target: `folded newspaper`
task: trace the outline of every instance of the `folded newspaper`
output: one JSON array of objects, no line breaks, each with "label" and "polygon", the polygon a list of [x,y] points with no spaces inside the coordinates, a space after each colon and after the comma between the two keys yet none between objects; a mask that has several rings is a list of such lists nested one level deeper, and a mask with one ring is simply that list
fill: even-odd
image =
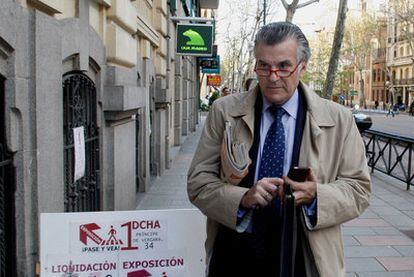
[{"label": "folded newspaper", "polygon": [[241,180],[248,172],[248,167],[250,163],[248,152],[245,143],[233,141],[233,132],[232,127],[230,122],[226,122],[224,137],[221,150],[221,159],[222,165],[221,176],[223,180],[233,184],[238,184]]}]

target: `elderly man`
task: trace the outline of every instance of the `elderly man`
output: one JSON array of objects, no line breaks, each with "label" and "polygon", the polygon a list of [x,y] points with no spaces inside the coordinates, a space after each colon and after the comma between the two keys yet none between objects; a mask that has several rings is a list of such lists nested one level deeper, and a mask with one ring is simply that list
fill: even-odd
[{"label": "elderly man", "polygon": [[[197,149],[188,174],[188,192],[190,200],[208,217],[206,249],[208,260],[207,275],[211,277],[232,276],[345,276],[343,245],[340,224],[360,215],[368,206],[371,186],[363,142],[350,112],[336,103],[321,98],[299,81],[305,71],[310,55],[308,40],[296,25],[286,22],[270,23],[260,29],[255,40],[255,71],[260,84],[247,93],[230,95],[215,102],[209,114]],[[285,208],[282,203],[285,190],[289,186],[292,190],[298,215],[296,219],[295,248],[289,250],[292,255],[285,258],[284,242],[281,238],[283,224],[282,215]],[[286,177],[290,169],[296,166],[310,168],[304,181],[299,182]],[[281,270],[286,262],[293,266],[293,272],[287,273]]]}]

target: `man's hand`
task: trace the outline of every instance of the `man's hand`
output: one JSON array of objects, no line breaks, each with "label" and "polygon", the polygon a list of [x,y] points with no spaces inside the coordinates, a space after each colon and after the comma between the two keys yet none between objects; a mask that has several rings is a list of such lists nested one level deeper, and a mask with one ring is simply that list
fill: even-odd
[{"label": "man's hand", "polygon": [[293,192],[293,194],[295,198],[295,203],[296,205],[305,204],[309,204],[313,201],[316,196],[317,189],[316,182],[316,178],[312,170],[310,170],[310,172],[308,176],[307,177],[305,182],[298,182],[294,181],[288,177],[287,176],[283,176],[283,181],[284,179],[285,184],[290,185],[291,188]]},{"label": "man's hand", "polygon": [[253,187],[249,189],[243,197],[241,201],[241,206],[248,209],[255,208],[259,206],[264,207],[268,205],[272,201],[274,197],[283,195],[283,179],[279,178],[263,178],[256,183]]}]

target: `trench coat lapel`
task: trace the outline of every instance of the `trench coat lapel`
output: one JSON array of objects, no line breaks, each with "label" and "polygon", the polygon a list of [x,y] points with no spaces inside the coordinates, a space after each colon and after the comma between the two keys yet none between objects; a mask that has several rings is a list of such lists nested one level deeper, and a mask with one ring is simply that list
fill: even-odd
[{"label": "trench coat lapel", "polygon": [[320,157],[321,141],[321,135],[324,131],[325,128],[329,128],[335,126],[335,122],[325,106],[325,102],[314,92],[301,82],[300,81],[299,87],[303,92],[307,105],[307,113],[303,133],[299,159],[299,166],[311,167],[317,177],[319,172],[318,173],[319,160],[324,157]]},{"label": "trench coat lapel", "polygon": [[259,91],[259,87],[258,85],[253,89],[251,90],[246,93],[246,97],[243,99],[243,103],[238,105],[234,105],[231,110],[229,114],[233,117],[241,117],[241,118],[245,123],[248,127],[251,135],[251,137],[253,137],[254,131],[254,123],[255,109],[254,111],[256,98],[258,97]]}]

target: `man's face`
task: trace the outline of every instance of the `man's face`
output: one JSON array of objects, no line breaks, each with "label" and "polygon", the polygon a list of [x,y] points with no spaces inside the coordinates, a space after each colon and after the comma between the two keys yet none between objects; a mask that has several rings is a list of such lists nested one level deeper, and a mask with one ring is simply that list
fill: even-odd
[{"label": "man's face", "polygon": [[294,71],[289,77],[283,78],[278,77],[273,71],[268,77],[257,75],[259,82],[260,89],[264,96],[268,101],[277,105],[283,105],[293,94],[298,85],[300,79],[306,68],[306,62],[302,61],[302,62],[297,59],[297,50],[298,46],[295,39],[288,39],[276,45],[268,45],[261,43],[258,44],[256,48],[256,69],[274,69],[289,70],[290,72]]}]

